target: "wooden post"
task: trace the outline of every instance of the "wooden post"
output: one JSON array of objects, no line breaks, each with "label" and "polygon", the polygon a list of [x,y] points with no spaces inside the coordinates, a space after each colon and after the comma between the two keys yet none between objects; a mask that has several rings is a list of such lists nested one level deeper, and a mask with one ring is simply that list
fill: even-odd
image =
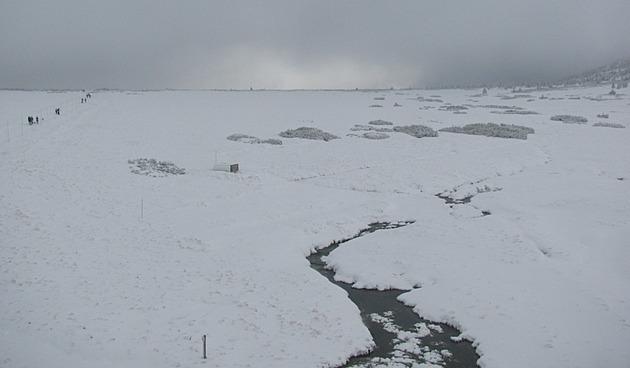
[{"label": "wooden post", "polygon": [[203,335],[202,342],[203,340],[203,359],[207,359],[206,340],[207,341],[206,335]]}]

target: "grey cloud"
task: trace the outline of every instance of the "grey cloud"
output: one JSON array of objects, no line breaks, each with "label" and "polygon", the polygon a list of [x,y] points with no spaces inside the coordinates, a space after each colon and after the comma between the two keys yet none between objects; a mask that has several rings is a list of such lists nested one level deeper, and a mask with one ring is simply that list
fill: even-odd
[{"label": "grey cloud", "polygon": [[375,88],[478,84],[508,81],[531,81],[558,78],[630,56],[630,3],[626,1],[580,2],[565,0],[533,1],[403,1],[387,2],[365,1],[248,1],[110,1],[10,1],[0,2],[0,88],[250,88]]}]

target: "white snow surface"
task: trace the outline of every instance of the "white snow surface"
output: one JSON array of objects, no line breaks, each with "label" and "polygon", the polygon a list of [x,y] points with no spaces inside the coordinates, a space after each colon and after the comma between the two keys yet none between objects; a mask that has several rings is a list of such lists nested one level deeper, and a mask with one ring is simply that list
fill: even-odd
[{"label": "white snow surface", "polygon": [[[373,221],[415,220],[414,225],[373,233],[341,245],[326,260],[339,279],[363,288],[410,290],[399,297],[427,320],[451,324],[478,348],[480,367],[630,367],[630,202],[630,129],[609,129],[551,121],[553,114],[580,115],[596,123],[598,114],[608,113],[610,123],[630,123],[630,95],[607,95],[609,86],[528,92],[535,98],[515,97],[508,104],[533,111],[538,115],[497,115],[484,105],[505,105],[509,91],[491,89],[486,97],[476,90],[409,91],[94,91],[87,103],[79,104],[83,92],[0,91],[0,367],[332,367],[373,346],[372,338],[347,294],[310,268],[306,256],[316,249],[353,235]],[[447,133],[420,139],[394,132],[387,140],[352,138],[351,127],[379,119],[393,122],[395,126],[421,124],[435,129],[477,123],[518,124],[536,129],[525,141]],[[225,139],[234,133],[277,138],[279,132],[306,125],[342,137],[328,142],[282,138],[283,145],[252,145]],[[184,175],[153,177],[133,174],[127,161],[140,158],[168,161],[186,170]],[[238,174],[212,171],[215,159],[240,165]],[[447,205],[436,193],[458,198],[474,195],[470,203]],[[456,114],[438,109],[445,103],[468,106],[467,114]],[[39,125],[27,126],[27,115],[45,117]],[[202,335],[208,338],[208,359],[202,359]],[[386,98],[382,108],[369,108],[377,96]],[[61,116],[52,114],[61,105]]]}]

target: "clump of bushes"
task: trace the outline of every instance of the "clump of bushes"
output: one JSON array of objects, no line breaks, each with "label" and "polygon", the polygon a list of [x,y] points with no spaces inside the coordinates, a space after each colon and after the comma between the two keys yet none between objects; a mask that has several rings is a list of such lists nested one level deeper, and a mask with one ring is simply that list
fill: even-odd
[{"label": "clump of bushes", "polygon": [[537,112],[533,111],[526,110],[520,109],[506,109],[508,110],[498,111],[493,111],[490,113],[501,114],[508,114],[525,115],[538,114]]},{"label": "clump of bushes", "polygon": [[282,145],[282,141],[278,139],[270,139],[262,140],[256,137],[243,134],[233,134],[229,136],[228,135],[227,139],[232,141],[243,142],[241,143],[260,144],[264,143],[268,144],[277,145]]},{"label": "clump of bushes", "polygon": [[[420,96],[416,99],[420,102],[428,102],[439,103],[443,103],[443,100],[439,98],[424,98]],[[440,96],[436,96],[434,97],[438,97]],[[433,97],[435,96],[430,96]]]},{"label": "clump of bushes", "polygon": [[463,127],[451,127],[440,129],[440,131],[473,135],[482,135],[490,137],[508,138],[517,139],[527,139],[527,134],[534,134],[534,129],[529,127],[514,125],[487,123],[486,124],[480,123],[476,123],[472,124],[469,124]]},{"label": "clump of bushes", "polygon": [[602,127],[619,128],[625,128],[625,126],[621,124],[613,123],[608,123],[601,122],[593,124],[594,127]]},{"label": "clump of bushes", "polygon": [[439,135],[436,131],[429,127],[421,125],[410,125],[406,126],[397,126],[393,128],[393,131],[407,134],[417,138],[428,137],[436,137]]},{"label": "clump of bushes", "polygon": [[555,115],[551,117],[551,120],[556,121],[562,121],[563,123],[574,124],[583,124],[589,121],[585,118],[580,116],[566,115]]},{"label": "clump of bushes", "polygon": [[380,132],[367,132],[363,134],[362,137],[367,139],[378,140],[386,139],[390,137],[388,134]]},{"label": "clump of bushes", "polygon": [[391,122],[378,119],[379,120],[374,120],[369,122],[368,124],[371,125],[375,125],[380,126],[385,125],[390,126],[394,124]]},{"label": "clump of bushes", "polygon": [[389,128],[394,124],[391,122],[382,120],[378,119],[380,120],[375,120],[371,121],[366,125],[361,124],[357,124],[349,130],[356,131],[364,131],[387,132],[393,132],[393,128]]},{"label": "clump of bushes", "polygon": [[132,173],[141,175],[145,175],[155,177],[162,177],[170,175],[181,175],[185,174],[185,169],[177,167],[174,163],[167,161],[158,161],[154,159],[139,158],[132,160],[128,160],[130,167]]},{"label": "clump of bushes", "polygon": [[233,134],[229,136],[228,135],[227,139],[232,141],[236,141],[246,143],[259,143],[260,139],[256,137],[243,134]]},{"label": "clump of bushes", "polygon": [[339,139],[339,137],[335,135],[328,133],[316,128],[308,127],[301,127],[296,129],[291,130],[291,129],[279,133],[280,136],[286,138],[298,138],[316,140],[320,140],[327,141],[335,139]]},{"label": "clump of bushes", "polygon": [[366,131],[387,132],[393,132],[392,128],[385,127],[381,127],[370,125],[365,125],[357,124],[353,127],[349,129],[352,131]]},{"label": "clump of bushes", "polygon": [[469,109],[465,106],[453,105],[446,105],[440,107],[440,110],[445,111],[450,111],[457,112],[467,110]]},{"label": "clump of bushes", "polygon": [[478,107],[485,108],[503,109],[522,110],[524,109],[521,107],[516,106],[502,105],[491,104],[489,105],[478,105]]}]

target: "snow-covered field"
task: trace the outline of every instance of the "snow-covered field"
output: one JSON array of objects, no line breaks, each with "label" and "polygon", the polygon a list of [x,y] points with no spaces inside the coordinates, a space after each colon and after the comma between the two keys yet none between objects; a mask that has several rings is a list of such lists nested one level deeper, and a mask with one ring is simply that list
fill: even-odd
[{"label": "snow-covered field", "polygon": [[[340,279],[359,287],[410,289],[402,297],[421,317],[454,325],[476,345],[482,367],[630,367],[630,192],[630,129],[592,126],[599,122],[629,126],[630,98],[621,89],[613,97],[608,86],[567,90],[511,92],[492,88],[485,97],[477,90],[408,91],[213,91],[93,92],[90,101],[81,105],[82,92],[0,91],[0,367],[325,367],[342,365],[347,358],[371,346],[371,337],[347,294],[310,268],[306,257],[312,250],[355,234],[371,222],[416,220],[408,227],[371,234],[342,245],[328,259]],[[401,126],[422,125],[435,129],[478,123],[515,124],[536,130],[524,140],[440,132],[438,137],[419,138],[393,131],[384,139],[365,139],[351,128],[379,119]],[[138,175],[131,163],[143,158],[168,162],[186,171],[184,175]],[[340,137],[329,141],[279,137],[279,132],[309,126]],[[217,160],[241,165],[238,174],[211,170]],[[587,117],[587,124],[569,124],[550,119],[557,114]],[[473,195],[469,203],[447,204],[435,194],[461,199]],[[27,115],[45,117],[39,125],[27,126]],[[208,338],[208,359],[202,359],[202,335]],[[269,139],[282,139],[282,145],[257,143]],[[244,140],[227,140],[234,133],[250,137]],[[61,105],[61,116],[52,114]]]}]

